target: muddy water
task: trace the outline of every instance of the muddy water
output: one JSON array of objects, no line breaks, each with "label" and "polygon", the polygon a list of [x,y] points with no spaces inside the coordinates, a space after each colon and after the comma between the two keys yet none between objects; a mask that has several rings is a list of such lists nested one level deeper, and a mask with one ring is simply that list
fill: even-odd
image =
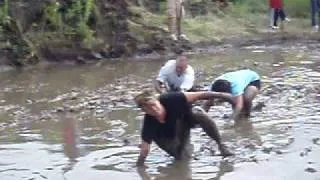
[{"label": "muddy water", "polygon": [[237,156],[223,160],[217,151],[216,144],[212,141],[199,129],[192,130],[192,142],[194,146],[193,158],[189,161],[176,162],[154,145],[146,163],[148,167],[139,169],[134,166],[138,155],[139,131],[141,124],[141,113],[133,104],[131,94],[138,90],[152,87],[152,79],[165,61],[110,62],[78,67],[65,67],[52,66],[20,71],[1,72],[0,82],[0,180],[25,179],[29,180],[44,179],[61,179],[76,180],[99,179],[223,179],[231,180],[248,179],[301,179],[320,180],[320,71],[320,54],[316,45],[306,47],[299,44],[293,47],[257,46],[245,47],[238,50],[228,50],[206,55],[190,55],[191,64],[196,68],[199,85],[204,86],[221,72],[249,67],[257,71],[262,76],[263,86],[261,94],[257,98],[254,104],[260,104],[253,113],[251,118],[236,124],[227,121],[225,117],[231,113],[230,107],[225,103],[211,109],[210,114],[216,121],[220,129],[225,143],[233,149]]}]

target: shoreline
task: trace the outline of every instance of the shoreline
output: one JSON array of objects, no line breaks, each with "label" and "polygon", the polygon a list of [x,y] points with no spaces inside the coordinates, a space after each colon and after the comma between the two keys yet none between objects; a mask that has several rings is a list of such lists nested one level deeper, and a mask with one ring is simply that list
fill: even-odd
[{"label": "shoreline", "polygon": [[[209,54],[214,54],[223,52],[229,50],[242,48],[252,46],[271,46],[275,45],[284,46],[294,46],[298,44],[304,44],[304,46],[308,46],[316,44],[320,42],[320,36],[318,36],[318,33],[310,33],[294,34],[286,32],[271,32],[260,33],[256,33],[252,35],[232,37],[223,39],[221,42],[199,42],[195,43],[189,42],[176,42],[174,45],[178,47],[186,43],[188,49],[184,48],[179,49],[182,53],[186,55]],[[40,60],[38,64],[21,67],[23,69],[28,69],[34,67],[45,67],[48,65],[69,66],[69,65],[73,66],[89,64],[93,64],[101,62],[122,61],[120,60],[140,61],[159,60],[165,58],[174,58],[178,53],[173,52],[170,50],[154,50],[150,53],[138,52],[134,53],[130,56],[115,58],[104,58],[100,54],[93,51],[84,52],[79,51],[79,54],[77,51],[70,53],[69,51],[65,55],[63,51],[57,51],[54,59],[59,59],[59,61],[48,58],[44,58]],[[15,67],[5,63],[1,63],[2,71],[6,71],[12,69],[16,69]],[[4,62],[5,57],[2,57],[2,62]]]}]

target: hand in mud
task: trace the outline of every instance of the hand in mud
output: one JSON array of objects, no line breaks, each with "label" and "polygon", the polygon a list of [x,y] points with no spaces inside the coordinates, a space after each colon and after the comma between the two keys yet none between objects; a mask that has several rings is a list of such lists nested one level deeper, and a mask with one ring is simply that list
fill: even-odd
[{"label": "hand in mud", "polygon": [[221,117],[226,121],[224,121],[224,125],[222,125],[226,128],[232,128],[234,125],[233,120],[231,116],[232,115],[225,114]]},{"label": "hand in mud", "polygon": [[230,129],[235,127],[235,124],[233,123],[233,119],[228,119],[228,121],[227,119],[223,125],[224,129]]},{"label": "hand in mud", "polygon": [[141,156],[139,156],[137,161],[136,164],[137,167],[141,167],[141,168],[145,167],[144,161],[145,163],[145,157]]},{"label": "hand in mud", "polygon": [[167,90],[164,84],[163,84],[160,86],[161,90],[160,94],[166,93],[167,91]]},{"label": "hand in mud", "polygon": [[139,158],[136,163],[136,166],[139,168],[146,168],[146,167],[144,163],[144,159]]},{"label": "hand in mud", "polygon": [[265,103],[263,102],[258,102],[256,106],[251,109],[254,111],[262,111],[263,108],[266,107]]},{"label": "hand in mud", "polygon": [[139,167],[138,165],[137,170],[137,171],[140,176],[142,180],[150,180],[151,179],[149,175],[148,175],[146,171],[146,167],[144,166],[140,167],[142,166]]},{"label": "hand in mud", "polygon": [[226,114],[224,114],[222,118],[224,119],[228,119],[230,122],[230,115]]}]

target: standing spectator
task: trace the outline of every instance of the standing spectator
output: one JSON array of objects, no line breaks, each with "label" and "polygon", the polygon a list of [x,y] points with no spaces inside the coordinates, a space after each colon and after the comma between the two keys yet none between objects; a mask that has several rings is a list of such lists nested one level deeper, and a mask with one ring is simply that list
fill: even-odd
[{"label": "standing spectator", "polygon": [[318,17],[319,13],[318,15],[320,4],[320,0],[310,0],[311,6],[311,20],[313,28],[316,32],[319,30],[319,19]]},{"label": "standing spectator", "polygon": [[273,19],[273,23],[272,27],[273,29],[277,29],[279,28],[278,25],[277,20],[278,22],[279,15],[282,21],[284,21],[290,22],[291,20],[288,18],[287,18],[283,8],[283,4],[282,0],[269,0],[270,7],[273,12],[274,10]]},{"label": "standing spectator", "polygon": [[188,40],[187,36],[186,35],[182,33],[182,26],[181,28],[182,19],[184,15],[184,0],[168,0],[168,28],[170,33],[170,37],[174,40],[178,40],[178,36],[181,39]]}]

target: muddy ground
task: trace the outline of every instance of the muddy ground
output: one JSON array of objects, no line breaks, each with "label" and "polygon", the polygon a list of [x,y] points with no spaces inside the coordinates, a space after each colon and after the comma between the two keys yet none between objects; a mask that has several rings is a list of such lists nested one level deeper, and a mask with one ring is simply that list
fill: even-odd
[{"label": "muddy ground", "polygon": [[141,111],[136,108],[132,100],[132,94],[137,91],[152,87],[152,81],[161,66],[170,56],[163,56],[158,60],[103,61],[83,66],[69,66],[54,64],[19,70],[8,70],[4,67],[0,80],[1,85],[0,120],[0,177],[5,180],[18,179],[104,179],[108,178],[135,179],[260,179],[292,180],[297,179],[319,180],[320,161],[319,128],[320,57],[318,41],[309,39],[304,41],[293,40],[280,43],[273,43],[234,46],[226,44],[212,49],[199,49],[188,56],[197,73],[197,84],[204,88],[216,76],[226,71],[244,68],[254,69],[261,75],[263,84],[261,92],[254,103],[263,105],[255,110],[252,117],[237,124],[226,121],[225,117],[231,113],[231,108],[226,104],[213,107],[209,114],[217,122],[224,140],[236,154],[233,158],[222,159],[216,151],[217,147],[200,129],[193,129],[192,134],[192,142],[195,148],[192,160],[188,161],[176,162],[154,145],[146,163],[148,168],[136,169],[135,163],[139,150],[137,146],[140,142]]}]

